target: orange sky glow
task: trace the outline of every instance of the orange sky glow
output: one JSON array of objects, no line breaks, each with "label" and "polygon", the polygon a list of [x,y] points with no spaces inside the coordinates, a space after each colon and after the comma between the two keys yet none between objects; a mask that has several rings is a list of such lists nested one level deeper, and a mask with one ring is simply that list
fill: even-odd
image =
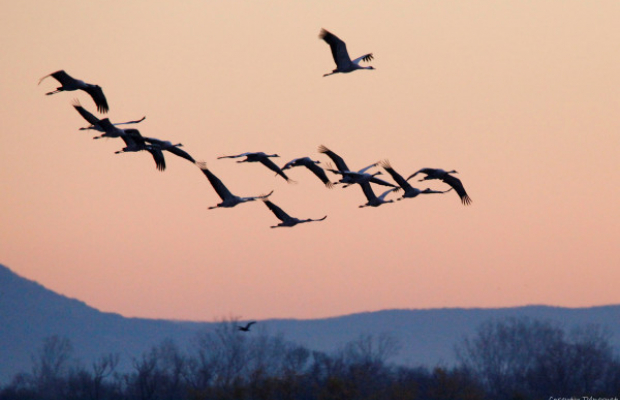
[{"label": "orange sky glow", "polygon": [[[493,307],[541,304],[575,307],[620,303],[620,50],[620,3],[613,1],[311,1],[276,1],[92,2],[61,0],[53,2],[8,2],[0,16],[0,36],[3,46],[0,136],[0,262],[25,277],[99,309],[132,317],[210,320],[232,315],[242,318],[315,318],[392,308]],[[326,189],[307,169],[293,168],[288,175],[298,183],[290,185],[262,166],[216,158],[254,150],[280,154],[279,165],[303,155],[329,162],[316,148],[322,143],[342,156],[354,170],[386,158],[406,177],[424,166],[457,170],[474,204],[464,207],[455,193],[424,196],[374,208],[357,208],[366,201],[359,187]],[[186,151],[206,164],[235,194],[246,196],[274,192],[270,199],[295,217],[328,219],[285,229],[269,229],[279,221],[260,201],[228,209],[207,210],[220,201],[200,169],[185,160],[167,154],[167,170],[159,173],[148,153],[113,154],[124,146],[120,139],[92,140],[93,133],[78,130],[87,124],[71,106],[74,98],[95,114],[94,102],[83,91],[44,96],[59,85],[50,77],[37,86],[40,77],[60,69],[87,82],[101,84],[110,105],[109,118],[118,122],[146,117],[137,127],[143,135],[183,143]],[[335,67],[328,45],[317,37],[323,27],[345,40],[352,58],[373,51],[375,70],[321,77]],[[433,180],[416,186],[444,190],[445,184]]]}]

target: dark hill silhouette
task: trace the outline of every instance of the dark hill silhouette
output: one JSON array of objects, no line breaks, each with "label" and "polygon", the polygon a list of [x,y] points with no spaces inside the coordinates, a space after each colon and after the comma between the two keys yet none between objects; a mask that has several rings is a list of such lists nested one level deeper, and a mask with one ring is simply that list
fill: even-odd
[{"label": "dark hill silhouette", "polygon": [[0,264],[0,361],[0,384],[5,383],[17,372],[31,371],[31,357],[42,346],[44,338],[55,335],[69,338],[73,345],[76,357],[85,361],[93,360],[109,352],[119,353],[127,365],[132,357],[137,357],[154,345],[169,337],[181,342],[189,340],[200,327],[205,327],[210,324],[177,323],[173,321],[132,318],[126,318],[118,314],[101,312],[80,301],[63,296],[53,292],[33,281],[20,277],[4,266]]},{"label": "dark hill silhouette", "polygon": [[[133,318],[126,318],[118,314],[101,312],[80,301],[57,294],[32,281],[19,276],[0,264],[0,361],[0,385],[6,384],[16,373],[31,371],[31,357],[42,345],[44,338],[55,335],[69,338],[73,344],[75,356],[89,365],[90,361],[110,352],[121,354],[120,370],[130,369],[132,357],[137,357],[166,338],[171,338],[184,350],[199,330],[212,329],[215,323],[187,322]],[[301,344],[312,350],[332,351],[364,334],[388,333],[400,341],[403,350],[391,361],[412,366],[423,365],[431,367],[438,365],[450,365],[455,362],[453,348],[464,336],[474,334],[477,326],[488,319],[527,316],[532,318],[555,321],[567,328],[577,325],[597,324],[608,327],[612,333],[611,342],[616,349],[620,349],[620,305],[586,308],[567,308],[540,306],[488,309],[457,309],[391,310],[361,313],[338,317],[309,320],[281,319],[262,320],[256,327],[268,333],[281,334],[288,340]]]}]

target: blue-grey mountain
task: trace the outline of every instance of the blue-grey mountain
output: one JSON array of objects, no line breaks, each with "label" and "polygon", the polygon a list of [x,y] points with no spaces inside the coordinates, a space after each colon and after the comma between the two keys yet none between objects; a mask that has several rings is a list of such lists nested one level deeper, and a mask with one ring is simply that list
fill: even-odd
[{"label": "blue-grey mountain", "polygon": [[[0,264],[0,361],[0,385],[5,384],[17,373],[31,371],[32,356],[42,346],[44,338],[56,335],[70,339],[74,349],[74,356],[88,364],[103,354],[119,353],[121,357],[120,369],[131,368],[131,360],[168,338],[172,339],[182,348],[187,348],[197,332],[215,328],[216,322],[185,322],[124,317],[118,314],[101,312],[78,300],[68,298],[49,290],[37,283],[19,276]],[[606,306],[575,309],[541,306],[489,309],[458,309],[390,310],[361,313],[331,318],[307,320],[283,319],[260,320],[250,334],[259,331],[283,335],[285,339],[302,345],[312,350],[333,351],[363,335],[378,335],[386,333],[399,341],[402,347],[399,354],[391,361],[412,366],[423,365],[431,367],[438,365],[450,365],[455,362],[454,347],[464,336],[472,336],[482,322],[492,318],[523,317],[555,321],[567,328],[592,324],[606,326],[612,334],[611,343],[616,349],[620,349],[620,306]]]}]

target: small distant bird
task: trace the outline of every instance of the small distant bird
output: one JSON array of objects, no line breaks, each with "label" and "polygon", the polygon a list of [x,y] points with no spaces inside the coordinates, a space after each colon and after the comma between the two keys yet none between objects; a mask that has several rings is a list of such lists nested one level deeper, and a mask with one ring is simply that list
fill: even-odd
[{"label": "small distant bird", "polygon": [[274,214],[274,215],[282,222],[275,226],[271,226],[271,228],[284,227],[291,227],[296,225],[300,223],[313,222],[326,220],[327,215],[319,219],[300,219],[290,216],[279,207],[270,201],[265,199],[262,200],[265,204]]},{"label": "small distant bird", "polygon": [[437,194],[446,193],[453,189],[451,188],[445,191],[436,191],[429,188],[421,190],[412,186],[398,173],[393,169],[388,160],[384,160],[381,165],[392,177],[404,191],[403,196],[396,200],[401,200],[405,198],[413,198],[421,194]]},{"label": "small distant bird", "polygon": [[358,171],[351,171],[348,167],[343,158],[323,145],[319,145],[318,151],[326,155],[335,163],[337,170],[329,169],[327,170],[343,176],[338,183],[345,184],[344,188],[355,183],[370,182],[389,187],[396,187],[392,184],[375,177],[376,174],[369,174],[365,172],[379,163],[374,163]]},{"label": "small distant bird", "polygon": [[[74,100],[73,106],[78,112],[86,121],[91,124],[87,127],[78,128],[81,130],[95,130],[99,132],[103,132],[103,134],[98,136],[93,137],[93,139],[99,139],[105,137],[113,137],[107,135],[104,129],[100,124],[100,119],[98,118],[81,106],[80,102],[78,100]],[[111,124],[114,126],[132,124],[140,123],[146,118],[142,116],[142,118],[138,120]]]},{"label": "small distant bird", "polygon": [[395,188],[387,190],[378,197],[375,194],[371,187],[370,183],[366,182],[360,183],[360,185],[364,194],[368,200],[365,204],[358,206],[361,208],[369,206],[373,207],[377,207],[383,204],[388,203],[392,203],[394,200],[385,200],[385,198],[390,192],[394,191],[399,190],[399,188]]},{"label": "small distant bird", "polygon": [[215,206],[208,207],[210,209],[214,209],[220,207],[231,208],[239,204],[260,199],[265,199],[271,195],[273,191],[266,195],[249,197],[241,197],[233,195],[216,175],[213,174],[207,167],[206,162],[198,162],[197,164],[209,181],[218,195],[223,201]]},{"label": "small distant bird", "polygon": [[[125,142],[126,147],[114,153],[117,154],[128,152],[148,151],[152,156],[156,164],[156,168],[160,171],[164,171],[166,167],[165,159],[161,149],[155,146],[147,144],[144,138],[137,129],[128,129],[118,130],[122,132],[118,136]],[[111,124],[107,118],[100,121],[105,128],[110,129]]]},{"label": "small distant bird", "polygon": [[68,91],[83,90],[91,96],[95,103],[99,112],[103,113],[107,113],[109,109],[107,101],[101,87],[97,85],[86,83],[82,80],[78,80],[72,77],[63,70],[60,70],[40,78],[39,84],[47,77],[52,76],[62,85],[54,91],[46,93],[46,95],[50,95],[64,91]]},{"label": "small distant bird", "polygon": [[322,29],[318,37],[330,45],[333,58],[336,64],[336,68],[330,73],[322,75],[325,77],[337,73],[348,73],[360,69],[374,70],[374,67],[370,66],[361,66],[358,64],[362,61],[370,62],[373,58],[373,54],[369,53],[355,59],[351,60],[348,53],[345,42],[340,39],[336,36],[324,29]]},{"label": "small distant bird", "polygon": [[297,158],[292,160],[286,164],[282,168],[283,171],[291,168],[301,166],[305,167],[315,174],[324,184],[326,187],[331,188],[333,187],[333,183],[329,179],[323,169],[316,164],[320,164],[320,161],[313,160],[309,157],[303,157],[301,158]]},{"label": "small distant bird", "polygon": [[428,175],[419,181],[436,179],[441,180],[446,183],[450,186],[456,191],[460,198],[463,205],[468,205],[472,203],[471,199],[466,192],[461,180],[449,174],[455,173],[459,173],[456,170],[448,171],[441,169],[423,168],[413,174],[407,178],[407,181],[414,177],[418,174],[422,173]]},{"label": "small distant bird", "polygon": [[239,331],[247,332],[250,331],[251,324],[252,325],[256,323],[256,321],[250,321],[252,322],[248,322],[245,326],[238,326]]},{"label": "small distant bird", "polygon": [[280,157],[276,154],[269,155],[263,152],[246,152],[238,155],[222,156],[218,157],[218,159],[230,158],[234,158],[247,157],[243,160],[237,161],[237,163],[248,162],[259,162],[276,173],[278,175],[282,176],[287,182],[292,183],[294,182],[283,172],[281,168],[277,166],[274,162],[269,159],[271,157]]}]

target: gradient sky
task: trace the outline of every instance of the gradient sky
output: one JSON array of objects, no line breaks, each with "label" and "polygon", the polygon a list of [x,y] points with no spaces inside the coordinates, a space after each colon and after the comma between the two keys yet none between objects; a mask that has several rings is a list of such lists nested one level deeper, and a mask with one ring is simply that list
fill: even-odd
[{"label": "gradient sky", "polygon": [[[305,1],[135,1],[91,2],[62,0],[51,2],[18,1],[4,3],[0,21],[2,91],[0,129],[0,262],[19,274],[101,310],[137,317],[208,320],[234,315],[243,318],[315,318],[391,308],[494,307],[541,304],[575,307],[620,303],[620,28],[619,1]],[[329,162],[316,148],[322,143],[341,155],[353,169],[387,158],[403,176],[425,167],[456,169],[474,203],[464,208],[455,193],[427,196],[373,208],[357,208],[366,201],[359,187],[327,189],[305,169],[291,169],[291,185],[259,165],[217,160],[217,156],[253,151],[278,152],[280,165],[302,155]],[[75,97],[93,113],[93,102],[83,91],[44,96],[59,85],[50,77],[37,87],[39,78],[59,69],[105,89],[113,123],[147,116],[138,127],[144,135],[179,142],[197,159],[204,160],[236,195],[255,195],[274,190],[271,200],[295,217],[328,219],[287,229],[269,229],[279,221],[260,201],[228,209],[206,210],[220,201],[200,169],[185,160],[168,155],[166,172],[157,171],[148,153],[114,155],[123,145],[119,139],[92,141],[92,134],[77,130],[86,123],[70,105]],[[345,40],[352,58],[373,51],[375,70],[321,77],[335,67],[328,46],[317,37],[323,27]],[[440,181],[418,186],[445,189]]]}]

